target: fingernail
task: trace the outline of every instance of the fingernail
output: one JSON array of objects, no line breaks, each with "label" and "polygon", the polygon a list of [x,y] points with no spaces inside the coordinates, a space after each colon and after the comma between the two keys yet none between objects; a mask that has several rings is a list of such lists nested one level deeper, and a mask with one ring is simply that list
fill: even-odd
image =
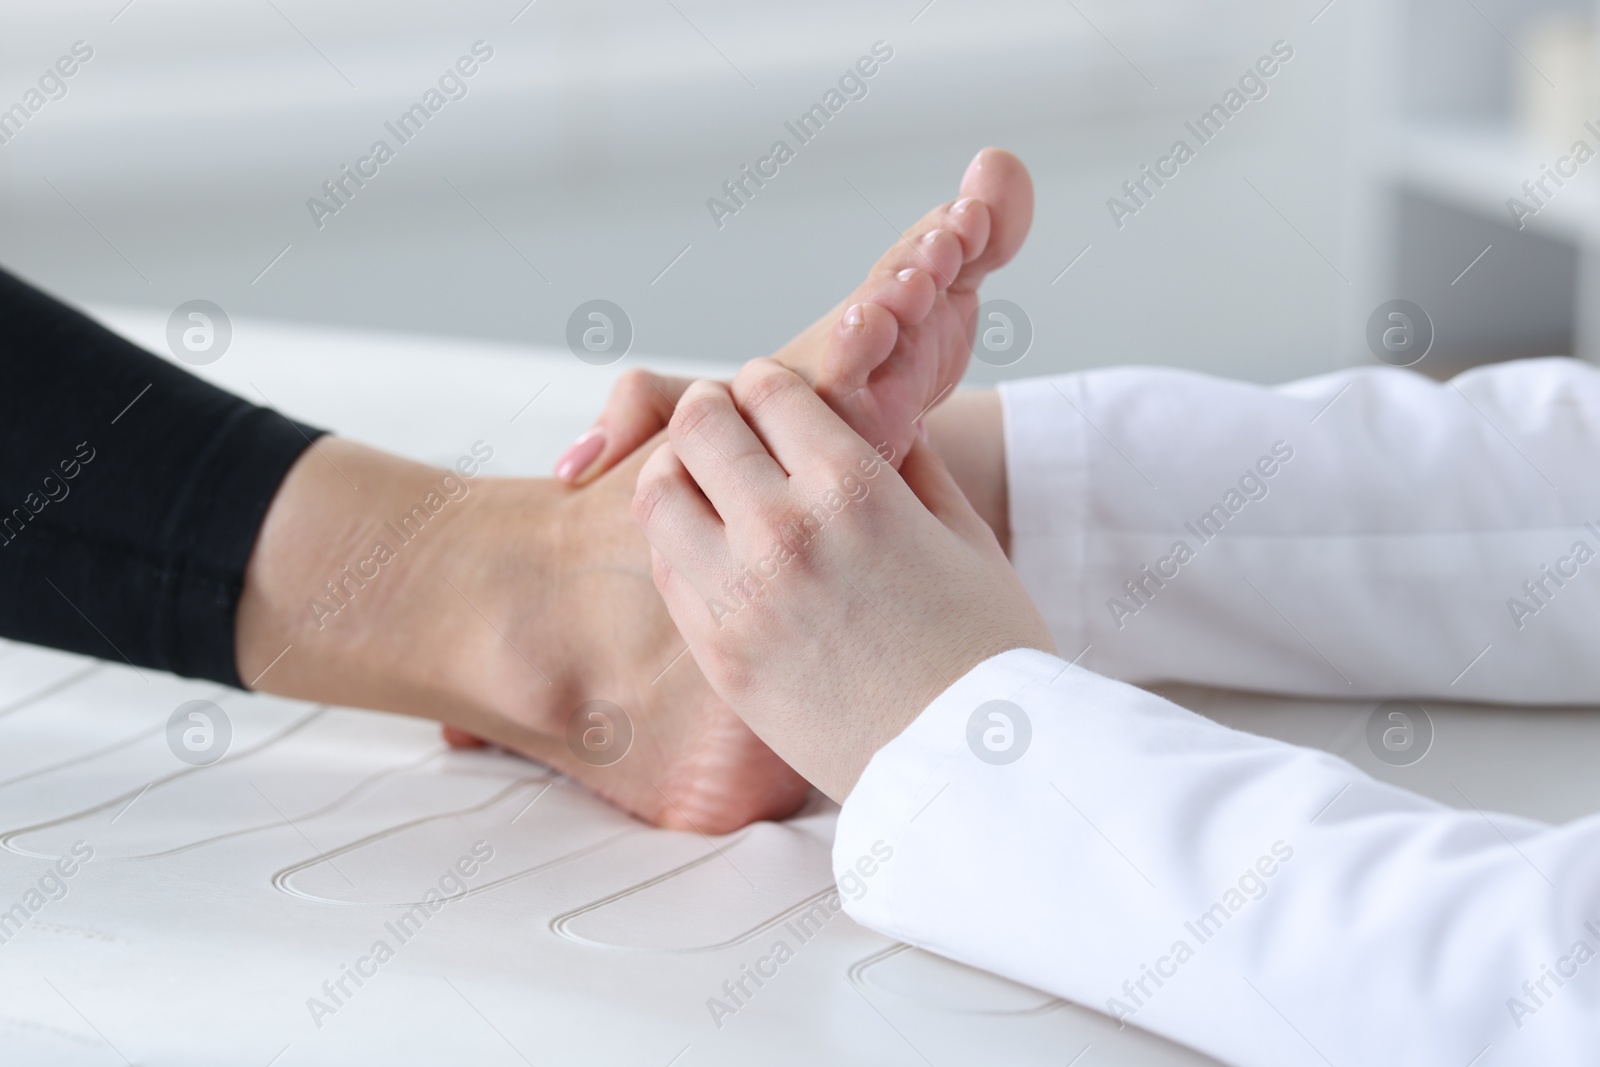
[{"label": "fingernail", "polygon": [[920,418],[915,422],[915,427],[920,438],[925,443],[929,442],[928,431],[924,420]]},{"label": "fingernail", "polygon": [[921,243],[929,244],[933,243],[942,232],[940,229],[934,229],[925,234]]},{"label": "fingernail", "polygon": [[864,322],[864,316],[862,305],[858,303],[850,306],[847,310],[844,316],[843,321],[845,325],[853,327],[860,327]]},{"label": "fingernail", "polygon": [[972,197],[963,197],[954,204],[951,209],[951,214],[961,214],[966,212],[970,206],[974,203],[976,198]]},{"label": "fingernail", "polygon": [[573,481],[600,457],[606,443],[605,431],[597,427],[591,429],[578,437],[558,459],[554,473],[557,480],[568,482]]},{"label": "fingernail", "polygon": [[916,268],[905,268],[898,272],[896,277],[903,282],[908,282],[912,280],[917,273]]}]

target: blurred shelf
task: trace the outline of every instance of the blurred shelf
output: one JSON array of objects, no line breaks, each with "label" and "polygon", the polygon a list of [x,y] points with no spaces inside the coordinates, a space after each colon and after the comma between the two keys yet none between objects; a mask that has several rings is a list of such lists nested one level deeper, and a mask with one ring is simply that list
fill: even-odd
[{"label": "blurred shelf", "polygon": [[[1541,177],[1541,164],[1550,164],[1561,155],[1526,142],[1507,126],[1478,126],[1411,122],[1392,129],[1377,155],[1379,171],[1400,185],[1507,224],[1516,223],[1507,203],[1513,196],[1534,207],[1523,189],[1523,183]],[[1546,199],[1544,206],[1523,220],[1528,230],[1576,244],[1600,243],[1600,159],[1594,159]]]}]

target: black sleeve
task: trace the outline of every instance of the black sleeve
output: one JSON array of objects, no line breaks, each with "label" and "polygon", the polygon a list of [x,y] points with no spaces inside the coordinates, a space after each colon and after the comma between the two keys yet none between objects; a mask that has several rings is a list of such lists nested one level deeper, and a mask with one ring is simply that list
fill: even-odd
[{"label": "black sleeve", "polygon": [[246,567],[267,507],[291,465],[320,433],[210,385],[104,329],[84,316],[0,270],[0,636],[240,686],[234,655],[235,616]]}]

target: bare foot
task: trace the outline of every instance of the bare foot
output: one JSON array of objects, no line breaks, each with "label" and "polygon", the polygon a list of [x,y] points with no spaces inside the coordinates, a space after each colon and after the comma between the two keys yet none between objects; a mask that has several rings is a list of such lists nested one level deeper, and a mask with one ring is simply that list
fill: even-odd
[{"label": "bare foot", "polygon": [[[810,793],[807,783],[776,755],[713,693],[673,623],[651,579],[649,548],[631,517],[630,502],[647,450],[641,450],[590,486],[572,491],[548,482],[507,479],[488,482],[480,520],[470,537],[448,547],[457,581],[475,584],[496,627],[551,677],[548,685],[499,635],[487,634],[496,647],[491,668],[474,676],[492,711],[482,722],[458,720],[456,724],[556,768],[621,807],[658,825],[710,834],[728,832],[755,820],[791,815]],[[604,700],[623,710],[632,725],[632,746],[616,763],[600,763],[568,729],[574,714],[591,700]],[[548,533],[539,552],[529,552],[530,507],[543,508],[536,520]]]},{"label": "bare foot", "polygon": [[988,147],[975,156],[961,181],[960,198],[930,211],[882,256],[856,291],[774,355],[777,360],[806,379],[826,402],[871,445],[888,444],[897,463],[908,449],[919,418],[953,388],[964,373],[970,358],[973,316],[979,304],[978,289],[988,273],[1010,261],[1020,247],[1031,223],[1034,193],[1028,172],[1016,155]]},{"label": "bare foot", "polygon": [[[962,180],[959,199],[931,211],[888,249],[855,292],[778,351],[774,358],[804,378],[855,430],[875,446],[887,444],[897,465],[908,449],[918,418],[950,392],[963,375],[970,357],[973,315],[979,303],[977,290],[988,273],[1011,261],[1027,235],[1033,212],[1032,182],[1020,159],[1002,149],[985,148],[973,159]],[[556,479],[582,485],[600,476],[665,427],[675,405],[689,381],[635,369],[620,378],[594,427],[583,435],[556,462]]]},{"label": "bare foot", "polygon": [[[469,485],[451,475],[338,438],[325,438],[293,467],[268,512],[252,558],[236,623],[240,676],[281,695],[428,717],[447,724],[445,739],[461,747],[479,738],[545,762],[634,814],[659,825],[714,834],[794,812],[808,796],[808,785],[762,743],[709,688],[652,585],[648,547],[629,512],[643,450],[589,487],[575,490],[549,480],[476,478]],[[443,476],[456,491],[411,540],[401,540],[384,522],[437,493]],[[585,730],[594,725],[632,739],[626,746],[588,745]],[[593,701],[606,701],[610,721],[573,720]],[[330,577],[342,584],[337,610],[308,611],[310,603],[329,601]],[[381,564],[371,561],[379,540],[393,548]]]}]

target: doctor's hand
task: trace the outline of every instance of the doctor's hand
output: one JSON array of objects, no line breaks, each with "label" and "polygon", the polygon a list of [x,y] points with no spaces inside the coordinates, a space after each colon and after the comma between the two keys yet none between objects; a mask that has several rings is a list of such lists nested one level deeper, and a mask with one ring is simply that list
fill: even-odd
[{"label": "doctor's hand", "polygon": [[731,386],[698,381],[685,392],[670,421],[669,442],[658,447],[640,472],[632,511],[652,547],[652,577],[711,687],[787,762],[836,801],[848,795],[873,753],[898,734],[947,687],[983,660],[1014,647],[1054,651],[1053,639],[992,534],[930,448],[914,443],[898,473],[853,431],[795,374],[764,358],[745,365]]},{"label": "doctor's hand", "polygon": [[[995,390],[956,391],[924,413],[925,439],[946,466],[965,496],[994,532],[1002,547],[1009,552],[1009,506],[1002,406]],[[554,477],[567,484],[584,485],[602,476],[666,428],[676,405],[693,380],[634,368],[623,374],[614,385],[593,428],[581,435],[557,461]],[[470,745],[473,739],[446,731],[453,744]]]}]

